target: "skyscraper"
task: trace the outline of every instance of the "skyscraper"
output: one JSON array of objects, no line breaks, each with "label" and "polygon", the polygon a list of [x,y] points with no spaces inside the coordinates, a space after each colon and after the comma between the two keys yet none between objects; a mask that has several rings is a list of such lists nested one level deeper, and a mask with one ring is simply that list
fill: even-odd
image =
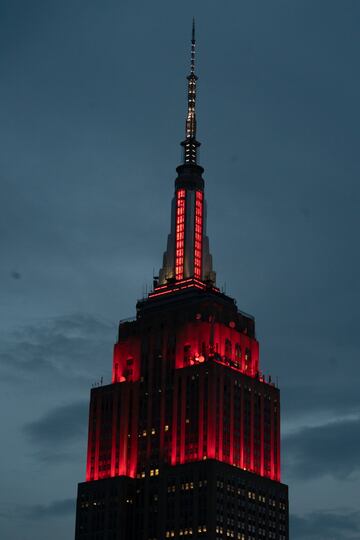
[{"label": "skyscraper", "polygon": [[273,382],[262,375],[259,364],[259,345],[256,338],[254,317],[237,309],[236,301],[217,289],[206,229],[206,212],[203,172],[197,158],[199,143],[196,137],[196,113],[195,30],[193,25],[185,136],[183,147],[183,162],[178,166],[171,215],[171,228],[161,268],[151,293],[136,304],[136,318],[120,322],[113,358],[112,383],[91,389],[86,479],[78,488],[75,540],[157,540],[186,537],[208,540],[231,538],[240,540],[271,539],[288,540],[288,489],[280,480],[280,394]]}]

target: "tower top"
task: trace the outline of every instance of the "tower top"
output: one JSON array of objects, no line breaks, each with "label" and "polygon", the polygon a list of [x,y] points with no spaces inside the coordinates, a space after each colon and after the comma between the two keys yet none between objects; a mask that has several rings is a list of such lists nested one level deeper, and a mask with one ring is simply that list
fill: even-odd
[{"label": "tower top", "polygon": [[196,45],[195,32],[195,20],[193,17],[192,30],[191,47],[190,70],[188,77],[187,75],[188,85],[187,112],[185,128],[185,140],[181,143],[184,149],[183,163],[186,165],[197,165],[197,148],[201,145],[196,139],[196,85],[198,77],[195,73],[195,50]]},{"label": "tower top", "polygon": [[185,129],[185,139],[181,144],[184,150],[183,161],[176,169],[177,175],[175,182],[175,196],[172,204],[171,229],[158,278],[154,283],[154,290],[148,297],[162,296],[186,288],[206,290],[210,289],[219,292],[215,285],[216,277],[212,264],[212,258],[209,248],[209,240],[206,233],[206,205],[204,193],[204,180],[202,176],[204,170],[197,162],[197,148],[201,145],[196,139],[196,85],[198,77],[195,72],[195,21],[193,18],[191,40],[190,71],[187,77],[188,87],[187,110]]},{"label": "tower top", "polygon": [[192,31],[191,50],[191,74],[194,74],[195,72],[195,48],[196,44],[195,33],[195,19],[193,16]]}]

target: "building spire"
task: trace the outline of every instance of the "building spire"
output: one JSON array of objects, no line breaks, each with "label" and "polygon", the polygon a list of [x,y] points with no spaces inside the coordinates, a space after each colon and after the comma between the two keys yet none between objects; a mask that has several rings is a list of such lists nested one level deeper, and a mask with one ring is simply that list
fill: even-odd
[{"label": "building spire", "polygon": [[195,72],[195,47],[196,43],[195,34],[195,19],[193,16],[192,32],[191,51],[191,73],[194,74]]},{"label": "building spire", "polygon": [[154,294],[162,290],[161,294],[166,294],[165,290],[171,291],[173,286],[186,283],[188,287],[215,287],[216,274],[213,270],[213,266],[208,237],[206,233],[206,205],[204,193],[204,180],[201,174],[205,171],[197,162],[197,150],[200,144],[196,139],[196,118],[195,109],[197,76],[195,72],[195,19],[192,23],[190,65],[190,71],[187,77],[188,87],[187,112],[185,130],[185,138],[181,144],[184,150],[183,162],[176,169],[178,174],[175,183],[175,197],[172,204],[171,229],[163,259],[163,264],[160,270],[158,280],[154,286]]},{"label": "building spire", "polygon": [[196,139],[196,83],[198,78],[195,73],[195,48],[196,44],[195,33],[195,20],[193,17],[191,47],[191,52],[190,73],[187,78],[188,82],[187,112],[185,130],[185,139],[182,143],[184,150],[184,164],[197,164],[197,148],[201,145]]}]

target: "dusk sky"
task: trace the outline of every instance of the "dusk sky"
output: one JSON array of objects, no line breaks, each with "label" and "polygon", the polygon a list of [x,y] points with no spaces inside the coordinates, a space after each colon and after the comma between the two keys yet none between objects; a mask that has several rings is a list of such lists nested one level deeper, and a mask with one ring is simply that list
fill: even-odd
[{"label": "dusk sky", "polygon": [[170,225],[170,205],[184,131],[191,20],[194,14],[197,22],[198,128],[208,207],[208,231],[219,286],[237,300],[239,308],[255,315],[263,370],[278,380],[282,395],[282,480],[290,486],[291,540],[347,540],[360,538],[360,347],[359,314],[360,291],[359,218],[360,190],[359,135],[360,117],[360,3],[356,0],[185,0],[181,2],[122,0],[0,0],[0,277],[0,371],[1,441],[0,538],[7,540],[68,540],[74,536],[76,484],[84,480],[89,389],[101,377],[109,383],[118,320],[135,315],[135,302],[142,296],[160,267]]}]

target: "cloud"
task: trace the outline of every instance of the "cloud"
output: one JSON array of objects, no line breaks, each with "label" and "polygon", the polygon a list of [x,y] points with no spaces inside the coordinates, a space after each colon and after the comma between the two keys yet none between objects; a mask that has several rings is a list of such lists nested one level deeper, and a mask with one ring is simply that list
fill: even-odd
[{"label": "cloud", "polygon": [[291,537],[295,540],[358,540],[360,533],[360,512],[354,512],[336,511],[332,512],[326,511],[316,511],[301,517],[295,515],[290,518],[290,529]]},{"label": "cloud", "polygon": [[64,516],[68,514],[73,514],[75,510],[75,499],[66,499],[54,501],[46,505],[39,504],[30,506],[23,508],[23,512],[24,517],[31,519],[41,519],[55,517],[60,517]]},{"label": "cloud", "polygon": [[38,324],[26,326],[15,332],[1,343],[0,356],[3,376],[12,380],[16,377],[34,382],[34,376],[44,378],[50,381],[52,376],[60,377],[70,380],[82,380],[88,383],[90,377],[98,378],[104,365],[104,358],[111,358],[111,349],[115,336],[115,326],[91,315],[78,314],[49,319]]},{"label": "cloud", "polygon": [[32,455],[36,459],[44,463],[59,463],[71,461],[75,461],[84,453],[87,430],[87,423],[89,408],[89,401],[78,401],[67,405],[62,405],[51,410],[35,421],[29,422],[23,426],[23,432],[30,443],[35,450]]},{"label": "cloud", "polygon": [[22,275],[17,271],[14,270],[10,272],[12,273],[10,274],[12,279],[17,280],[21,279]]},{"label": "cloud", "polygon": [[283,454],[285,458],[285,468],[290,476],[299,479],[311,479],[328,475],[340,480],[345,479],[360,468],[360,456],[358,450],[360,446],[360,418],[350,418],[333,422],[317,427],[307,427],[285,437],[283,447]]},{"label": "cloud", "polygon": [[83,438],[86,433],[87,425],[87,418],[89,407],[88,402],[81,401],[67,405],[64,405],[51,410],[39,419],[29,423],[24,426],[24,431],[26,435],[33,444],[51,449],[55,448],[57,449],[66,447],[68,444]]},{"label": "cloud", "polygon": [[316,380],[315,384],[308,382],[305,384],[284,384],[281,388],[282,399],[283,405],[285,402],[284,412],[291,417],[306,414],[310,412],[321,412],[334,413],[338,415],[342,413],[356,413],[360,411],[360,401],[358,387],[356,377],[352,380],[347,380],[344,384],[338,379],[337,381],[327,378],[324,380]]},{"label": "cloud", "polygon": [[2,509],[0,513],[0,518],[10,521],[22,519],[29,520],[45,520],[49,518],[63,517],[67,515],[73,515],[75,511],[75,498],[67,498],[53,501],[48,504],[36,504],[8,506]]}]

